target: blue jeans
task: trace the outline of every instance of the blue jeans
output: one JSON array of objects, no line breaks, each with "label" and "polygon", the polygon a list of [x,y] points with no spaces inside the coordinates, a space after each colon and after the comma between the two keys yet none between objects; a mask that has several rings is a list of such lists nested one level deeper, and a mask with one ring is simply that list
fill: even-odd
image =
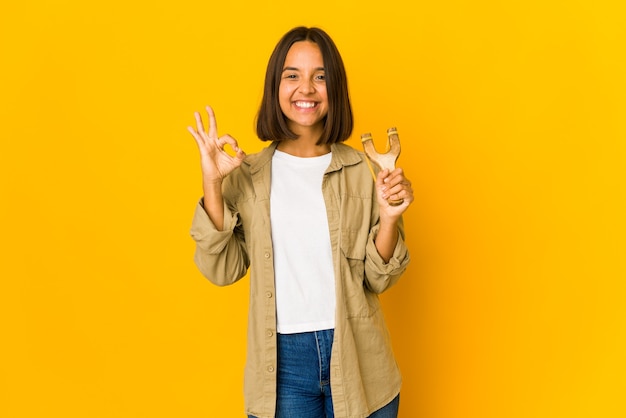
[{"label": "blue jeans", "polygon": [[[278,352],[277,401],[275,418],[334,418],[330,384],[330,360],[334,330],[328,330],[291,334],[277,334]],[[372,414],[369,418],[396,418],[398,413],[399,401],[399,395],[389,404]]]}]

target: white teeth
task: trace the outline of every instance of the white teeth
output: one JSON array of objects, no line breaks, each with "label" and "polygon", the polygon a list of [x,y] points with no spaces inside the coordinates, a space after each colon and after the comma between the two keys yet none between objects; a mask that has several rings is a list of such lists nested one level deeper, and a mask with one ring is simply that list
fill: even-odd
[{"label": "white teeth", "polygon": [[304,108],[311,108],[315,106],[315,103],[313,102],[306,102],[299,101],[295,102],[295,104],[296,106]]}]

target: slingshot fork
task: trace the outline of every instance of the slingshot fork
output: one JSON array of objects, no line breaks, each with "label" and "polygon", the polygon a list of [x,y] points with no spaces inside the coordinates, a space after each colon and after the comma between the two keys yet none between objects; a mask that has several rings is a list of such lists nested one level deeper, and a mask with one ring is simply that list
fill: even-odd
[{"label": "slingshot fork", "polygon": [[[365,153],[369,160],[377,166],[381,170],[387,169],[392,172],[395,168],[395,164],[400,154],[401,149],[397,128],[393,127],[387,130],[388,142],[388,149],[383,155],[377,152],[373,143],[373,139],[371,133],[366,133],[361,135],[361,141],[363,145]],[[399,200],[388,200],[388,203],[392,206],[396,206],[400,205],[404,202],[404,198]]]}]

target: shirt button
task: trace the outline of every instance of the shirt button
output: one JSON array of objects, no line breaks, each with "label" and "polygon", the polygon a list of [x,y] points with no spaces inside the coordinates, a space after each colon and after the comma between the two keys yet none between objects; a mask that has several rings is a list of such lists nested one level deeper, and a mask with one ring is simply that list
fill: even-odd
[{"label": "shirt button", "polygon": [[273,331],[271,330],[267,330],[266,334],[268,337],[272,337],[273,335]]},{"label": "shirt button", "polygon": [[274,367],[272,366],[270,366],[267,368],[268,372],[273,373],[274,371]]},{"label": "shirt button", "polygon": [[270,253],[268,252],[267,251],[264,255],[265,258],[268,259],[270,258]]},{"label": "shirt button", "polygon": [[267,291],[265,295],[266,295],[267,298],[271,298],[272,297],[272,293],[269,291]]}]

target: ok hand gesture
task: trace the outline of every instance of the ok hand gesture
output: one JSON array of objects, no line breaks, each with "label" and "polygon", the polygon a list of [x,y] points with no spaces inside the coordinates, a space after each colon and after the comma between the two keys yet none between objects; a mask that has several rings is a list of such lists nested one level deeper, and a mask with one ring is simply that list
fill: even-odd
[{"label": "ok hand gesture", "polygon": [[[212,108],[207,105],[206,110],[208,114],[209,122],[209,128],[206,132],[199,112],[195,112],[196,128],[189,126],[188,130],[192,135],[196,141],[200,152],[203,179],[205,183],[220,183],[231,172],[236,168],[240,166],[245,156],[245,152],[239,148],[236,140],[228,135],[224,135],[218,138],[215,116]],[[233,156],[227,153],[224,148],[227,143],[234,150],[236,154]]]}]

